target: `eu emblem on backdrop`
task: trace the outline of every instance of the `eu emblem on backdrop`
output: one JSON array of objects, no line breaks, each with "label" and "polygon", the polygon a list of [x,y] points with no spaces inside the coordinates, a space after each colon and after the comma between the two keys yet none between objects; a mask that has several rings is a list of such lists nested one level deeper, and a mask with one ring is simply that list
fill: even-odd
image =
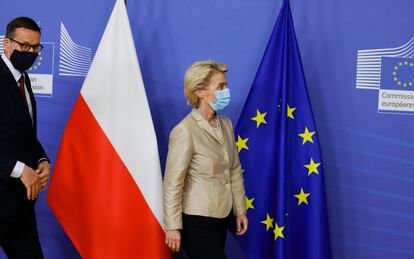
[{"label": "eu emblem on backdrop", "polygon": [[381,89],[404,90],[414,90],[414,58],[389,57],[382,57],[381,62],[381,80],[380,87]]},{"label": "eu emblem on backdrop", "polygon": [[249,231],[238,240],[249,259],[274,258],[331,258],[328,221],[325,202],[323,165],[318,138],[309,100],[291,15],[289,2],[285,0],[255,78],[236,128],[236,141],[243,169],[246,191],[247,214],[249,219]]},{"label": "eu emblem on backdrop", "polygon": [[379,94],[378,103],[378,108],[379,112],[407,114],[414,114],[414,58],[406,57],[385,57],[381,57],[381,73]]},{"label": "eu emblem on backdrop", "polygon": [[378,90],[378,113],[406,114],[414,115],[414,36],[409,41],[398,47],[390,48],[364,49],[358,51],[357,62],[356,87],[362,89],[373,89]]},{"label": "eu emblem on backdrop", "polygon": [[54,43],[45,43],[43,42],[41,43],[44,47],[37,58],[33,65],[27,72],[30,76],[32,88],[34,94],[42,96],[53,96],[53,72],[54,66],[53,68],[54,60]]}]

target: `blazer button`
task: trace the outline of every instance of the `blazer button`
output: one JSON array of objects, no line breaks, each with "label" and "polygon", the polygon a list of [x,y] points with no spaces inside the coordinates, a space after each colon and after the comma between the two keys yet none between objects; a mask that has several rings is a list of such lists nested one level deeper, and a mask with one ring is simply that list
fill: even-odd
[{"label": "blazer button", "polygon": [[228,170],[225,170],[224,173],[225,174],[227,175],[229,172]]},{"label": "blazer button", "polygon": [[230,189],[230,184],[225,184],[225,188],[228,189]]}]

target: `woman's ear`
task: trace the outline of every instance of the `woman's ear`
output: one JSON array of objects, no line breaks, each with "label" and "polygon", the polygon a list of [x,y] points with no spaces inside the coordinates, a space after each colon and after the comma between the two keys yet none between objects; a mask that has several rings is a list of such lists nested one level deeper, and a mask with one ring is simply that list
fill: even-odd
[{"label": "woman's ear", "polygon": [[195,95],[199,98],[205,97],[204,96],[203,91],[202,91],[199,89],[195,91]]}]

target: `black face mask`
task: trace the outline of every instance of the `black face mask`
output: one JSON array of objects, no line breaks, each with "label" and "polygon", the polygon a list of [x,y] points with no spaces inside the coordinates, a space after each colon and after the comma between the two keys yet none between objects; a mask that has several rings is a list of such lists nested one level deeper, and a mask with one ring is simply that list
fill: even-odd
[{"label": "black face mask", "polygon": [[13,66],[22,73],[30,68],[34,63],[39,53],[35,52],[24,52],[14,49],[10,57],[10,60]]}]

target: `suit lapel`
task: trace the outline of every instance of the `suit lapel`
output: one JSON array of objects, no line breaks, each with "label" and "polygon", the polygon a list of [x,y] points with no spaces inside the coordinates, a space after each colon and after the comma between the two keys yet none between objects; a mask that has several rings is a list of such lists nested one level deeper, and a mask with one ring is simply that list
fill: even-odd
[{"label": "suit lapel", "polygon": [[[33,91],[32,90],[30,79],[27,73],[25,71],[25,86],[29,94],[29,96],[32,108],[33,123],[35,130],[36,128],[36,118],[37,120],[36,113],[37,115],[36,108],[36,102]],[[30,120],[30,114],[28,110],[27,110]]]},{"label": "suit lapel", "polygon": [[212,127],[209,124],[205,118],[195,109],[193,109],[191,113],[192,115],[196,120],[201,129],[206,132],[220,144],[223,145],[223,141],[220,140],[214,132]]},{"label": "suit lapel", "polygon": [[219,121],[222,133],[222,143],[224,146],[227,142],[227,139],[231,138],[230,137],[229,135],[228,137],[227,127],[222,116],[217,116],[217,118]]}]

